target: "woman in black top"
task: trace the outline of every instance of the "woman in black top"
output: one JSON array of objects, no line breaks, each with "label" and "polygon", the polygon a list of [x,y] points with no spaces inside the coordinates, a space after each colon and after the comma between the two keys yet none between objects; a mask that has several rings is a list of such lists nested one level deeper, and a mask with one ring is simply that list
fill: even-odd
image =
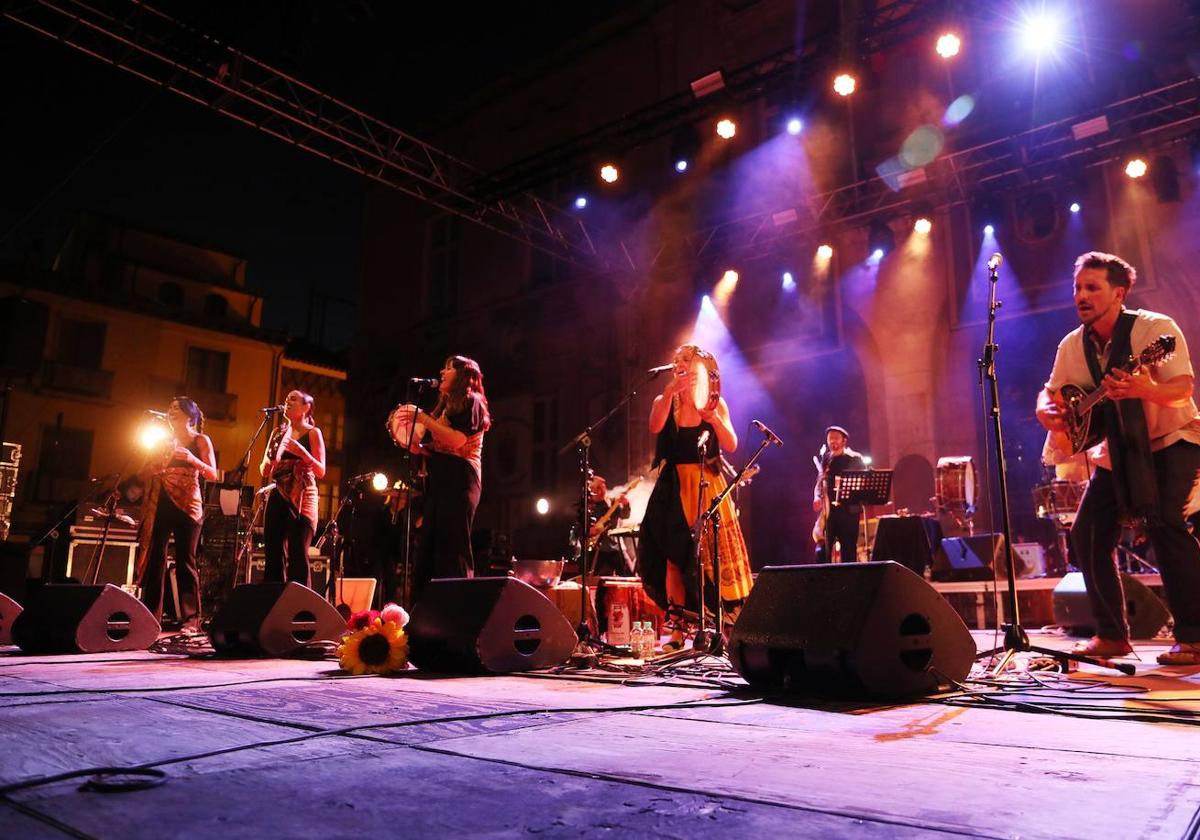
[{"label": "woman in black top", "polygon": [[260,469],[264,477],[269,477],[274,485],[268,499],[264,517],[264,537],[266,557],[264,581],[284,581],[286,560],[286,580],[310,585],[310,570],[307,553],[317,526],[318,512],[317,481],[325,476],[325,447],[320,429],[313,422],[313,396],[294,389],[287,395],[282,422],[268,443]]}]

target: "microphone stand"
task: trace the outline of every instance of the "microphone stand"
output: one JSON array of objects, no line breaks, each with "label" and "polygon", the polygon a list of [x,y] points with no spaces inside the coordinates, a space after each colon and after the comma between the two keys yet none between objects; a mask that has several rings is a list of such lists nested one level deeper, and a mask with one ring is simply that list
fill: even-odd
[{"label": "microphone stand", "polygon": [[580,545],[579,558],[581,582],[581,606],[580,621],[575,630],[581,646],[590,649],[582,652],[586,657],[594,655],[590,648],[597,641],[591,632],[587,609],[589,601],[588,587],[589,583],[587,544],[590,527],[589,482],[591,470],[590,463],[590,451],[593,433],[622,408],[629,404],[642,388],[657,377],[664,370],[654,370],[646,375],[643,379],[606,413],[599,419],[591,423],[559,450],[560,456],[578,446],[580,462],[580,514],[579,531]]},{"label": "microphone stand", "polygon": [[995,341],[996,312],[1003,303],[997,299],[999,259],[994,259],[988,262],[990,291],[988,309],[987,337],[982,356],[977,362],[981,388],[986,380],[990,398],[991,416],[996,454],[1008,588],[1006,602],[1010,622],[1002,625],[1004,632],[1004,645],[978,654],[976,659],[1000,657],[990,672],[996,676],[1005,669],[1017,653],[1032,652],[1053,658],[1066,667],[1069,661],[1110,668],[1131,676],[1135,673],[1134,665],[1031,645],[1027,634],[1020,622],[1007,483],[1007,467],[1003,442],[999,388],[995,360],[999,348]]},{"label": "microphone stand", "polygon": [[223,478],[222,485],[228,488],[235,486],[239,487],[244,484],[245,476],[248,472],[251,455],[258,439],[275,412],[262,412],[263,416],[261,421],[251,438],[246,450],[238,465],[234,470],[226,472]]}]

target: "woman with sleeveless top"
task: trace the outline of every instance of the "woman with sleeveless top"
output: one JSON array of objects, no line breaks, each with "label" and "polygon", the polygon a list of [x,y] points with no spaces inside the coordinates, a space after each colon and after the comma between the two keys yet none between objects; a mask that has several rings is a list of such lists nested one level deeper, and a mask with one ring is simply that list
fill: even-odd
[{"label": "woman with sleeveless top", "polygon": [[264,580],[274,582],[295,581],[308,587],[311,579],[307,552],[317,528],[318,512],[317,481],[325,476],[325,447],[321,431],[313,421],[313,396],[294,389],[286,396],[282,421],[268,443],[259,471],[274,484],[268,498],[264,516],[264,538],[266,558]]},{"label": "woman with sleeveless top", "polygon": [[[639,570],[647,594],[668,614],[672,635],[664,650],[679,649],[684,641],[681,613],[684,608],[697,612],[693,530],[697,517],[726,486],[719,464],[720,451],[735,451],[738,443],[725,399],[719,398],[715,409],[696,409],[691,397],[697,375],[692,363],[700,358],[715,367],[716,359],[694,344],[684,344],[675,351],[673,376],[653,402],[649,419],[649,430],[656,435],[655,467],[661,467],[640,528],[638,555]],[[748,553],[732,500],[727,497],[719,510],[721,517],[718,552],[720,571],[719,594],[726,606],[729,625],[752,585]],[[706,575],[706,600],[717,597],[712,582],[711,523],[702,535],[701,556]],[[701,456],[698,445],[705,432],[709,433]],[[700,488],[701,474],[709,484]]]},{"label": "woman with sleeveless top", "polygon": [[430,434],[426,449],[430,451],[426,483],[422,527],[413,575],[412,600],[417,604],[426,585],[434,577],[469,577],[473,575],[472,526],[481,491],[482,453],[483,438],[491,423],[480,367],[474,360],[461,356],[450,356],[441,370],[438,401],[434,409],[428,413],[410,406],[397,409],[408,413],[408,422],[423,425]]},{"label": "woman with sleeveless top", "polygon": [[145,472],[151,479],[147,513],[152,513],[151,522],[142,521],[149,529],[149,547],[141,581],[142,600],[159,621],[162,617],[167,546],[170,536],[174,535],[176,579],[179,597],[180,618],[185,631],[198,631],[199,601],[199,578],[196,555],[203,517],[203,503],[199,479],[216,480],[218,475],[212,441],[203,433],[204,419],[202,412],[193,400],[180,396],[171,401],[165,416],[173,436],[169,449],[154,463],[149,463]]}]

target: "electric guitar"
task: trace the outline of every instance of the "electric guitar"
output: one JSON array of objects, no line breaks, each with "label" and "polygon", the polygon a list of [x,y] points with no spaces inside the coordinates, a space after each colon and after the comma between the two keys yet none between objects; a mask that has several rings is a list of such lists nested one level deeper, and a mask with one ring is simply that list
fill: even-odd
[{"label": "electric guitar", "polygon": [[590,536],[587,542],[587,548],[589,552],[594,550],[608,529],[610,521],[615,513],[621,506],[621,496],[626,494],[638,486],[643,479],[639,476],[631,481],[625,488],[612,502],[608,509],[596,522],[592,527],[596,536]]},{"label": "electric guitar", "polygon": [[[1064,404],[1062,415],[1066,428],[1063,432],[1048,432],[1042,459],[1051,464],[1058,464],[1102,442],[1104,438],[1104,432],[1092,429],[1092,410],[1108,397],[1108,388],[1102,384],[1090,392],[1071,384],[1065,384],[1058,393]],[[1135,357],[1131,356],[1119,369],[1127,373],[1132,373],[1140,368],[1156,366],[1170,359],[1175,352],[1176,342],[1175,336],[1164,334],[1151,343]]]},{"label": "electric guitar", "polygon": [[814,543],[819,546],[824,544],[826,527],[829,515],[830,503],[825,483],[828,465],[823,466],[820,457],[814,456],[813,461],[818,473],[818,485],[821,489],[820,491],[822,506],[812,531],[812,538]]}]

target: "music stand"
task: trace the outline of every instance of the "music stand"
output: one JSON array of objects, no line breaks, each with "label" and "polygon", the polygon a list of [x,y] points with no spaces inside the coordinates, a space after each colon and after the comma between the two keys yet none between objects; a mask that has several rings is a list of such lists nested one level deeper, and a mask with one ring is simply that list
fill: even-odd
[{"label": "music stand", "polygon": [[[833,505],[856,504],[862,506],[863,532],[869,558],[871,548],[867,523],[866,505],[886,505],[890,499],[893,470],[864,470],[862,471],[846,471],[835,477]],[[857,561],[857,546],[853,546],[855,554],[854,560]],[[832,554],[832,548],[827,546],[826,552]]]}]

